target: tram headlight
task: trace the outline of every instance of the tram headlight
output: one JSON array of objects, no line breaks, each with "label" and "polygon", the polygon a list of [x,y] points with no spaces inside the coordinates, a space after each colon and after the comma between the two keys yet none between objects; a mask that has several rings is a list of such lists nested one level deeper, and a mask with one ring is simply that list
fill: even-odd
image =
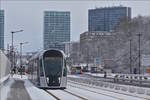
[{"label": "tram headlight", "polygon": [[60,84],[60,77],[58,79]]},{"label": "tram headlight", "polygon": [[48,84],[49,82],[49,77],[46,78],[47,82]]}]

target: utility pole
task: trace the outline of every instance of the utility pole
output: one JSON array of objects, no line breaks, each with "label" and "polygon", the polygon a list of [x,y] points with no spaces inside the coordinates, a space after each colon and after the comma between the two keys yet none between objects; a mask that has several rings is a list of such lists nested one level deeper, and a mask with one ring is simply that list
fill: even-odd
[{"label": "utility pole", "polygon": [[86,56],[87,54],[87,60],[86,58],[87,62],[87,69],[88,71],[88,66],[89,60],[89,56],[88,45],[86,48],[86,54],[87,52]]},{"label": "utility pole", "polygon": [[139,74],[141,74],[141,46],[140,48],[141,38],[142,34],[140,33],[136,35],[140,38],[138,39],[139,45],[139,56],[138,54],[139,58]]},{"label": "utility pole", "polygon": [[[98,59],[101,60],[100,58],[101,58],[101,53],[100,53],[100,46],[97,47],[98,50]],[[96,72],[98,72],[98,66],[100,66],[100,63],[98,65],[96,65]],[[99,61],[100,62],[100,61]]]},{"label": "utility pole", "polygon": [[14,58],[13,45],[13,38],[14,32],[10,32],[12,33],[12,40],[11,53],[11,61],[12,61],[11,65],[11,69],[15,68],[14,67],[13,64],[14,66],[13,62],[14,64],[14,59],[12,58]]},{"label": "utility pole", "polygon": [[29,42],[23,42],[25,43],[20,43],[20,63],[21,75],[21,79],[22,77],[23,68],[22,63],[22,48],[23,44],[27,44]]},{"label": "utility pole", "polygon": [[11,71],[13,68],[15,74],[16,70],[16,69],[14,65],[14,59],[15,55],[14,48],[14,42],[13,44],[14,40],[14,33],[22,32],[24,30],[20,30],[18,31],[13,31],[11,32],[12,36],[12,40],[11,53],[11,62],[12,60],[11,65]]},{"label": "utility pole", "polygon": [[131,49],[132,45],[132,40],[130,38],[130,74],[132,74],[132,47]]},{"label": "utility pole", "polygon": [[20,62],[21,74],[21,79],[22,77],[22,44],[24,43],[20,43]]}]

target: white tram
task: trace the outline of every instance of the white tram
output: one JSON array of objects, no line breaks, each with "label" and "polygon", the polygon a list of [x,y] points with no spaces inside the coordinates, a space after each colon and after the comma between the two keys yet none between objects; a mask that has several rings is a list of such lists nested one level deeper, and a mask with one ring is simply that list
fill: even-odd
[{"label": "white tram", "polygon": [[57,88],[65,89],[67,84],[67,73],[66,62],[65,53],[64,55],[63,51],[59,50],[51,49],[53,50],[49,50],[43,51],[39,53],[38,53],[31,58],[29,62],[28,72],[29,74],[29,78],[37,87],[42,88],[51,88],[55,89],[55,88],[59,89]]}]

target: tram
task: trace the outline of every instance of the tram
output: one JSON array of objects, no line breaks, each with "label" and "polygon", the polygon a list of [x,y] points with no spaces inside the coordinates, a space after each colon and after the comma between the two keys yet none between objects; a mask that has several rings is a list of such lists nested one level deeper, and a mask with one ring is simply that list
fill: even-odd
[{"label": "tram", "polygon": [[47,88],[58,89],[58,88],[65,89],[67,84],[67,73],[66,62],[66,58],[64,52],[60,50],[50,49],[52,50],[45,50],[36,54],[32,57],[31,58],[29,62],[28,72],[29,74],[29,78],[37,87],[45,89]]}]

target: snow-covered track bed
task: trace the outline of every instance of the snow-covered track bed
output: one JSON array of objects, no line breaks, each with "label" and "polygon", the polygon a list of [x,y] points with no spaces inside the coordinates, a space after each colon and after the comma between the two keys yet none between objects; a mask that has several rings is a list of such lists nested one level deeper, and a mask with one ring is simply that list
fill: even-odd
[{"label": "snow-covered track bed", "polygon": [[79,93],[87,97],[88,99],[89,100],[105,100],[103,99],[108,100],[124,100],[122,98],[115,96],[114,96],[100,92],[94,91],[93,90],[78,86],[70,84],[67,85],[71,88],[70,91]]},{"label": "snow-covered track bed", "polygon": [[[113,99],[114,100],[150,100],[150,98],[147,96],[141,96],[133,94],[120,92],[119,91],[117,92],[118,91],[113,91],[110,89],[111,90],[100,88],[101,87],[92,86],[87,84],[81,83],[70,81],[68,81],[68,86],[76,88],[82,89],[86,91],[89,91],[100,95],[98,96],[101,98],[100,94],[101,95],[103,95],[108,97],[112,97]],[[108,100],[107,98],[106,100]]]},{"label": "snow-covered track bed", "polygon": [[82,100],[89,100],[87,98],[83,97],[72,92],[67,90],[63,90],[68,93],[81,99]]},{"label": "snow-covered track bed", "polygon": [[100,81],[96,80],[93,80],[93,78],[82,78],[68,77],[68,80],[79,83],[83,83],[89,85],[91,85],[99,87],[106,89],[110,89],[109,90],[111,89],[113,91],[128,92],[130,92],[132,94],[141,95],[145,95],[149,97],[150,99],[150,88],[140,87],[138,86],[126,85],[113,83]]},{"label": "snow-covered track bed", "polygon": [[44,91],[46,92],[50,95],[57,100],[61,100],[61,99],[49,91],[47,90]]},{"label": "snow-covered track bed", "polygon": [[67,90],[61,90],[55,89],[57,90],[45,90],[46,92],[52,96],[57,100],[68,100],[66,99],[75,100],[88,100],[88,99],[76,93],[74,93],[66,89]]}]

